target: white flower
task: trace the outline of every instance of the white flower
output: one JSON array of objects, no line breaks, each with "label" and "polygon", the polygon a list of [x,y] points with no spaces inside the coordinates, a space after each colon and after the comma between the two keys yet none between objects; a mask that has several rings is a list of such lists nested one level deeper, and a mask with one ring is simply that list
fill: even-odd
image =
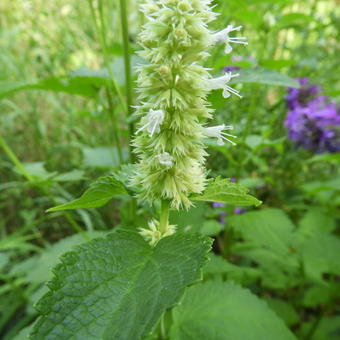
[{"label": "white flower", "polygon": [[205,128],[203,134],[207,137],[217,138],[217,144],[220,145],[224,145],[224,140],[229,142],[234,145],[236,145],[237,144],[228,138],[226,137],[229,137],[238,138],[235,136],[222,131],[227,130],[231,130],[234,128],[231,126],[227,126],[223,124],[217,126]]},{"label": "white flower", "polygon": [[226,44],[225,51],[226,54],[229,54],[232,50],[231,43],[239,44],[248,45],[248,42],[247,42],[245,37],[229,37],[229,33],[233,32],[234,31],[239,31],[242,27],[243,26],[234,27],[233,25],[229,25],[224,29],[216,33],[212,34],[212,37],[213,43],[217,43],[221,42]]},{"label": "white flower", "polygon": [[173,165],[174,158],[169,154],[169,153],[165,152],[157,155],[156,156],[160,164],[164,166],[168,169],[170,169]]},{"label": "white flower", "polygon": [[155,132],[158,133],[160,132],[160,124],[161,126],[164,120],[165,114],[166,113],[162,110],[156,110],[150,109],[150,110],[146,117],[147,123],[140,128],[136,131],[136,134],[146,129],[149,133],[149,136],[152,137]]},{"label": "white flower", "polygon": [[240,92],[236,90],[226,84],[227,83],[233,78],[239,76],[239,74],[236,74],[232,75],[230,71],[224,74],[226,75],[216,78],[210,79],[209,81],[210,89],[212,90],[219,89],[223,89],[223,97],[226,98],[230,97],[230,93],[234,94],[240,98],[242,98],[242,96],[238,93]]}]

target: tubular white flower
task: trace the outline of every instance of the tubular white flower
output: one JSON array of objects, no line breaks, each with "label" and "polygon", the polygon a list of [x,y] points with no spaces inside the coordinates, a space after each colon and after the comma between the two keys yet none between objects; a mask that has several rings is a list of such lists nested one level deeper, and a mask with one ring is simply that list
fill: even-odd
[{"label": "tubular white flower", "polygon": [[226,28],[216,33],[212,34],[212,39],[213,43],[219,43],[221,42],[226,44],[225,49],[225,53],[228,54],[232,51],[232,46],[229,44],[233,43],[237,44],[248,45],[248,42],[247,42],[245,37],[229,37],[229,33],[233,32],[234,31],[238,31],[243,27],[241,26],[234,27],[233,25],[228,25]]},{"label": "tubular white flower", "polygon": [[162,110],[155,110],[151,109],[147,115],[146,117],[147,123],[137,130],[136,133],[137,134],[142,131],[146,129],[149,133],[149,136],[152,137],[154,133],[159,133],[160,131],[160,124],[161,126],[164,120],[165,114],[166,113]]},{"label": "tubular white flower", "polygon": [[165,152],[162,153],[157,155],[156,156],[160,164],[164,166],[168,169],[172,168],[174,159],[169,153]]},{"label": "tubular white flower", "polygon": [[220,145],[224,145],[224,140],[227,141],[233,145],[237,144],[228,138],[228,137],[237,138],[237,136],[223,132],[225,130],[232,130],[234,126],[227,126],[223,124],[221,125],[205,128],[203,132],[206,137],[217,138],[217,144]]},{"label": "tubular white flower", "polygon": [[226,75],[216,78],[210,79],[209,82],[209,86],[211,90],[219,89],[223,89],[223,97],[226,98],[230,97],[230,93],[234,94],[240,98],[242,98],[242,96],[238,93],[240,92],[236,90],[226,84],[227,83],[233,78],[239,76],[239,74],[235,74],[233,76],[230,71],[224,74]]}]

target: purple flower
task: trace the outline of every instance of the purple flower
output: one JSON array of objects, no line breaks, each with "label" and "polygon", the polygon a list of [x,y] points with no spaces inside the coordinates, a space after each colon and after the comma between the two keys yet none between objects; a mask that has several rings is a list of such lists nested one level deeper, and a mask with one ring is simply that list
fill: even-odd
[{"label": "purple flower", "polygon": [[227,66],[223,68],[223,71],[227,73],[228,72],[230,72],[240,70],[240,67],[236,66],[234,66],[230,65],[232,66]]},{"label": "purple flower", "polygon": [[[340,113],[334,103],[328,101],[328,98],[324,96],[319,96],[304,103],[299,100],[295,106],[290,106],[291,108],[286,117],[285,125],[288,129],[289,138],[294,141],[300,146],[318,153],[327,152],[340,152]],[[315,93],[315,89],[310,91]],[[289,103],[292,104],[293,100]]]},{"label": "purple flower", "polygon": [[237,215],[242,214],[246,211],[245,210],[239,207],[236,207],[234,210],[234,214]]},{"label": "purple flower", "polygon": [[219,216],[219,222],[224,225],[225,223],[225,218],[227,215],[227,213],[226,212],[222,212]]},{"label": "purple flower", "polygon": [[320,93],[321,90],[319,86],[309,84],[309,78],[305,77],[306,78],[301,78],[297,79],[301,87],[299,89],[295,88],[288,88],[288,93],[286,97],[286,99],[287,105],[289,109],[294,109],[298,106],[303,106],[308,105],[308,102],[314,98],[316,94]]},{"label": "purple flower", "polygon": [[[219,214],[219,221],[221,224],[225,224],[225,218],[227,214],[225,211],[224,211]],[[213,208],[224,208],[225,206],[225,204],[220,202],[213,202],[212,205]]]},{"label": "purple flower", "polygon": [[213,202],[212,205],[213,208],[224,208],[225,206],[225,204],[220,202]]},{"label": "purple flower", "polygon": [[230,182],[235,183],[236,182],[236,178],[235,177],[231,177],[230,180]]}]

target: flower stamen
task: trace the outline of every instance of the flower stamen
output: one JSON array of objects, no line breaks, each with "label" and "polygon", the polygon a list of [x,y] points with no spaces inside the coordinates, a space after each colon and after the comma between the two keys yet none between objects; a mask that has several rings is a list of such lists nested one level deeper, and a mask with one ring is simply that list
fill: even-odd
[{"label": "flower stamen", "polygon": [[217,138],[217,144],[222,146],[223,145],[225,140],[233,145],[237,144],[228,138],[228,137],[237,138],[237,136],[224,132],[224,130],[233,130],[233,126],[227,126],[223,124],[217,126],[209,127],[204,129],[204,135],[207,137]]},{"label": "flower stamen", "polygon": [[241,26],[234,27],[233,25],[228,25],[226,28],[220,31],[215,33],[212,35],[212,39],[214,43],[217,43],[221,42],[226,44],[225,51],[226,54],[228,54],[232,51],[232,47],[230,44],[234,43],[237,44],[248,45],[248,42],[246,41],[246,37],[229,37],[229,33],[230,33],[234,31],[238,31],[243,27]]},{"label": "flower stamen", "polygon": [[209,81],[210,89],[212,90],[219,89],[223,89],[223,97],[226,98],[230,97],[230,93],[234,94],[240,98],[242,98],[242,97],[239,92],[235,89],[225,84],[227,83],[233,78],[239,76],[239,74],[234,74],[233,76],[231,72],[228,72],[224,74],[226,75],[216,78],[210,79]]}]

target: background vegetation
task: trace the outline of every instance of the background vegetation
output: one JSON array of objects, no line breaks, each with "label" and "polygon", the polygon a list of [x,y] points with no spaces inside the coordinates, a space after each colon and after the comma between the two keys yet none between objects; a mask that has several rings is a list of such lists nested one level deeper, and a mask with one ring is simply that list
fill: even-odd
[{"label": "background vegetation", "polygon": [[[214,237],[214,253],[204,271],[204,280],[231,280],[250,289],[260,297],[283,319],[299,339],[340,339],[340,319],[337,303],[339,298],[340,250],[337,227],[340,200],[339,153],[317,153],[300,147],[289,138],[284,122],[288,111],[286,103],[287,87],[298,87],[294,78],[309,77],[333,103],[339,103],[339,32],[340,4],[338,0],[217,0],[216,5],[220,15],[213,25],[216,30],[230,23],[243,25],[250,46],[235,48],[234,58],[225,57],[222,46],[214,51],[207,66],[222,71],[225,66],[239,67],[241,75],[236,86],[244,97],[241,101],[236,96],[226,102],[217,91],[210,96],[219,121],[235,127],[237,146],[209,144],[214,151],[208,161],[213,174],[233,178],[249,188],[263,203],[261,207],[247,210],[218,205],[199,204],[188,212],[172,213],[172,223]],[[130,129],[135,119],[126,103],[126,98],[136,105],[133,89],[134,71],[130,82],[124,69],[124,46],[120,8],[117,0],[53,0],[2,0],[0,4],[0,293],[0,337],[4,339],[23,339],[36,315],[33,305],[45,290],[44,283],[51,278],[51,269],[60,255],[71,247],[122,225],[145,226],[151,213],[147,207],[139,205],[136,215],[131,202],[123,198],[112,201],[98,209],[81,209],[64,212],[45,213],[46,209],[79,197],[94,179],[116,170],[121,178],[126,178],[131,168],[128,164],[133,157],[129,149]],[[136,55],[138,47],[135,37],[144,18],[137,12],[138,0],[129,0],[128,5],[130,54],[132,66],[143,61]]]}]

